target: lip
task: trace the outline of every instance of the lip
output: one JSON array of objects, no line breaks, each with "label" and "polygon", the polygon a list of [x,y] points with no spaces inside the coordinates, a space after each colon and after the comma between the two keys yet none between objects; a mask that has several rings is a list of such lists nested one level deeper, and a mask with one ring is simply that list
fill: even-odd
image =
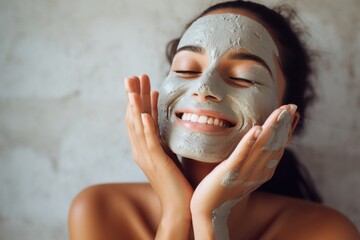
[{"label": "lip", "polygon": [[[176,121],[182,126],[186,128],[190,128],[192,131],[213,132],[221,132],[228,131],[236,126],[236,121],[233,120],[227,117],[220,113],[211,110],[197,109],[180,109],[175,112]],[[181,115],[184,113],[190,113],[199,115],[203,115],[214,118],[218,118],[219,119],[224,120],[230,124],[230,127],[226,127],[226,128],[210,124],[198,123],[189,121],[185,121],[181,119]]]},{"label": "lip", "polygon": [[191,113],[199,115],[205,115],[210,117],[217,118],[224,120],[228,122],[232,125],[232,127],[236,126],[236,121],[218,112],[216,112],[211,110],[199,109],[191,109],[185,108],[187,109],[182,109],[176,110],[175,114],[178,116],[178,114],[183,113]]}]

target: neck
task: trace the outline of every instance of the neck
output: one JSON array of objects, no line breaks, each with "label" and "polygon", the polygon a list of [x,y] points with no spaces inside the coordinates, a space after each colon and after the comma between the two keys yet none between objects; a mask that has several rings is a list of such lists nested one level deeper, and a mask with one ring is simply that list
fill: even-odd
[{"label": "neck", "polygon": [[[180,158],[181,160],[182,166],[187,179],[194,189],[198,186],[201,181],[220,163],[209,163],[201,162],[196,160],[185,158]],[[235,232],[239,232],[238,228],[239,224],[246,226],[247,225],[246,221],[247,217],[243,217],[248,215],[249,201],[250,195],[243,197],[241,201],[234,206],[228,219],[228,227],[229,233]],[[246,232],[241,231],[244,236],[246,235]]]},{"label": "neck", "polygon": [[195,189],[202,180],[220,163],[209,163],[201,162],[196,160],[185,158],[181,158],[181,162],[187,179],[194,189]]}]

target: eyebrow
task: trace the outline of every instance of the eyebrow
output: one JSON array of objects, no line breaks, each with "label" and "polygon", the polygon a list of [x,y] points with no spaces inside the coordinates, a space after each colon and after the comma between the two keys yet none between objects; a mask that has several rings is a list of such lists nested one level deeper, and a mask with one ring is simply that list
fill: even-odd
[{"label": "eyebrow", "polygon": [[263,59],[258,56],[249,53],[239,52],[231,52],[228,57],[231,59],[247,60],[251,60],[256,62],[258,63],[267,69],[271,75],[272,77],[272,73],[269,66],[268,65]]},{"label": "eyebrow", "polygon": [[180,47],[180,48],[176,50],[176,54],[181,51],[191,51],[191,52],[203,54],[205,52],[204,48],[198,46],[186,45],[187,46]]},{"label": "eyebrow", "polygon": [[[271,72],[270,68],[267,63],[263,59],[256,55],[248,53],[242,52],[231,52],[228,57],[231,59],[246,60],[250,60],[254,61],[258,63],[265,68],[267,69],[271,76],[273,76],[272,72]],[[186,45],[177,49],[175,54],[176,54],[182,51],[190,51],[196,53],[204,54],[205,53],[205,49],[203,47],[191,45]]]}]

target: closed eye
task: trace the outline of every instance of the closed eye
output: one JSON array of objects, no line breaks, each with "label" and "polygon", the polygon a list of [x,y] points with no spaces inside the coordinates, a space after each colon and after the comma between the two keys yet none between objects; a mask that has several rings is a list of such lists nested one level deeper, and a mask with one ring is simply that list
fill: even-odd
[{"label": "closed eye", "polygon": [[230,77],[229,78],[230,80],[234,80],[235,84],[240,85],[242,87],[250,87],[255,85],[256,84],[260,84],[255,81],[247,79],[242,78]]},{"label": "closed eye", "polygon": [[182,74],[201,74],[201,72],[195,71],[187,71],[179,70],[175,70],[174,72]]},{"label": "closed eye", "polygon": [[198,71],[193,71],[189,70],[191,71],[185,70],[175,70],[174,72],[180,76],[180,77],[187,78],[195,78],[202,74],[202,72]]}]

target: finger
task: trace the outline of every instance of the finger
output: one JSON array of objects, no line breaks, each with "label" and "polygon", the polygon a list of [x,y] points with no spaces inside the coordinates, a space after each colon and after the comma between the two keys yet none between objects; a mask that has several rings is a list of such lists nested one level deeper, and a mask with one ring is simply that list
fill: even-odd
[{"label": "finger", "polygon": [[[126,95],[128,102],[127,100],[126,109],[125,117],[126,127],[128,128],[133,127],[132,114],[131,109],[130,96],[130,92],[127,91],[127,88],[126,91]],[[128,79],[125,79],[125,85],[128,84],[126,83]]]},{"label": "finger", "polygon": [[242,185],[248,176],[248,171],[243,167],[248,160],[248,155],[253,147],[254,144],[261,133],[262,129],[260,126],[254,126],[249,130],[241,140],[233,152],[228,159],[220,164],[215,168],[217,173],[222,175],[221,185],[226,187],[230,187],[240,185]]},{"label": "finger", "polygon": [[[268,118],[262,126],[262,130],[252,147],[246,156],[246,160],[242,160],[241,166],[237,166],[242,169],[241,170],[236,178],[244,180],[249,178],[253,179],[260,178],[263,171],[264,167],[262,163],[268,161],[277,149],[278,151],[281,147],[281,143],[277,147],[274,143],[275,140],[277,140],[276,135],[278,128],[277,126],[282,126],[282,124],[288,124],[279,116],[286,114],[290,111],[290,105],[284,105],[274,111]],[[273,147],[267,148],[265,147],[269,145]]]},{"label": "finger", "polygon": [[140,109],[142,108],[141,103],[141,99],[139,95],[135,93],[131,93],[130,96],[131,107],[133,123],[134,127],[131,133],[133,139],[132,143],[137,144],[134,147],[138,153],[142,155],[138,156],[137,163],[142,169],[146,176],[151,180],[151,173],[147,171],[157,165],[154,160],[159,158],[154,158],[152,157],[155,152],[154,150],[150,150],[147,145],[146,140],[145,131],[145,127],[143,123],[142,114],[143,114]]},{"label": "finger", "polygon": [[262,127],[266,127],[271,126],[277,123],[277,120],[280,114],[285,111],[290,111],[291,107],[290,105],[284,105],[274,110],[269,116],[264,123]]},{"label": "finger", "polygon": [[126,127],[129,138],[131,144],[132,156],[135,161],[139,164],[140,163],[139,160],[138,151],[139,146],[135,132],[135,127],[133,123],[131,109],[130,103],[128,103],[128,105],[126,115]]},{"label": "finger", "polygon": [[274,174],[279,163],[280,162],[284,152],[284,149],[283,149],[276,152],[275,152],[273,156],[267,161],[264,164],[262,168],[263,168],[263,171],[264,181],[269,181],[267,180],[271,179]]},{"label": "finger", "polygon": [[[274,154],[274,152],[272,151],[268,151],[260,150],[256,156],[253,156],[253,155],[249,157],[248,166],[249,164],[248,169],[250,169],[252,173],[250,173],[250,175],[258,173],[259,171],[261,172],[264,168],[266,164],[269,160],[273,158]],[[244,167],[246,167],[245,165]]]},{"label": "finger", "polygon": [[265,151],[255,165],[253,170],[249,176],[247,181],[253,182],[257,182],[258,184],[262,184],[272,178],[273,175],[276,170],[276,168],[279,163],[284,152],[284,148],[281,149],[277,151]]},{"label": "finger", "polygon": [[140,163],[140,159],[138,155],[139,148],[138,150],[139,145],[137,141],[137,138],[135,132],[134,126],[128,126],[127,129],[128,134],[131,146],[132,154],[133,159],[139,164]]},{"label": "finger", "polygon": [[[134,127],[133,124],[131,108],[130,97],[130,93],[126,91],[127,104],[126,105],[125,121],[127,130],[129,130],[129,128],[133,128]],[[128,131],[129,138],[130,137],[131,137],[129,133]]]},{"label": "finger", "polygon": [[248,167],[248,172],[247,181],[259,184],[261,184],[267,180],[268,180],[270,176],[270,172],[275,170],[276,164],[277,166],[278,161],[274,159],[275,153],[274,151],[262,151],[262,153],[258,156],[250,161],[253,164],[249,166],[244,166],[244,168]]},{"label": "finger", "polygon": [[230,156],[227,162],[228,163],[230,168],[235,169],[241,168],[239,167],[244,164],[244,160],[248,157],[248,155],[253,147],[254,144],[257,138],[260,136],[262,129],[260,126],[255,126],[249,130],[241,140],[233,152]]},{"label": "finger", "polygon": [[131,106],[131,114],[134,127],[136,133],[138,138],[141,139],[143,139],[144,138],[143,127],[141,116],[142,110],[141,100],[139,95],[135,93],[130,93],[129,97]]},{"label": "finger", "polygon": [[259,151],[260,149],[267,150],[271,150],[276,151],[286,146],[289,136],[291,128],[291,123],[295,113],[292,105],[284,105],[273,112],[268,118],[262,126],[263,130],[256,143],[254,149],[255,151]]},{"label": "finger", "polygon": [[152,91],[151,94],[151,116],[152,116],[155,127],[156,133],[159,139],[161,145],[165,153],[166,154],[172,159],[174,160],[177,166],[180,166],[180,163],[178,161],[176,156],[170,149],[163,139],[161,138],[160,133],[158,121],[158,106],[159,92],[155,91]]},{"label": "finger", "polygon": [[[279,136],[278,131],[280,127],[288,122],[284,122],[282,116],[286,114],[289,115],[290,106],[286,105],[277,109],[271,114],[263,125],[261,134],[258,137],[253,147],[247,157],[247,158],[242,167],[242,175],[239,177],[246,178],[255,178],[260,176],[264,168],[264,165],[275,152],[282,148],[282,142],[277,142]],[[280,133],[284,131],[281,129],[282,130]]]},{"label": "finger", "polygon": [[[158,156],[159,152],[157,152],[156,144],[156,140],[154,140],[153,135],[156,135],[155,130],[155,129],[151,116],[147,113],[142,113],[141,115],[142,123],[144,127],[144,136],[145,142],[147,149],[151,156],[152,155]],[[156,166],[154,162],[153,163],[154,158],[153,157],[149,157],[149,159],[153,165],[154,166]],[[161,157],[157,157],[157,159],[161,159]]]},{"label": "finger", "polygon": [[264,145],[265,146],[267,142],[269,142],[274,134],[272,134],[272,127],[276,126],[277,124],[277,120],[279,116],[282,112],[287,111],[291,108],[290,107],[286,105],[283,106],[273,111],[262,126],[262,130],[260,134],[253,145],[254,145],[251,151],[251,155],[256,158],[264,151],[261,150],[267,150],[269,149],[264,149]]},{"label": "finger", "polygon": [[134,76],[125,79],[125,87],[127,92],[130,93],[135,93],[140,94],[140,81],[138,77]]},{"label": "finger", "polygon": [[287,147],[290,143],[290,141],[297,126],[300,119],[300,115],[297,111],[297,106],[292,104],[291,109],[293,116],[293,118],[291,124],[291,128],[288,136],[288,140],[286,144]]},{"label": "finger", "polygon": [[147,147],[151,153],[155,155],[157,160],[157,161],[161,161],[163,165],[161,166],[173,167],[177,168],[181,173],[182,171],[182,166],[180,162],[175,158],[173,158],[164,150],[160,140],[156,131],[155,125],[152,117],[148,114],[142,114],[145,136]]},{"label": "finger", "polygon": [[159,94],[157,91],[152,91],[151,96],[151,115],[154,120],[156,130],[157,134],[159,134],[158,119],[158,104],[157,106],[158,102]]},{"label": "finger", "polygon": [[142,135],[143,135],[141,129],[142,128],[141,123],[141,119],[139,120],[140,113],[138,104],[136,99],[134,99],[136,94],[134,93],[129,93],[129,101],[127,109],[126,117],[126,121],[127,129],[129,137],[131,143],[132,151],[134,159],[138,164],[139,162],[139,157],[146,157],[144,156],[136,156],[139,151],[143,153],[144,153],[144,141]]},{"label": "finger", "polygon": [[142,115],[142,119],[144,128],[144,132],[147,146],[150,152],[154,153],[155,155],[158,154],[164,154],[161,144],[158,137],[153,119],[149,114],[143,113]]},{"label": "finger", "polygon": [[260,161],[258,163],[260,169],[265,169],[263,170],[270,169],[275,169],[280,161],[283,155],[285,149],[283,148],[277,151],[273,152],[272,153],[271,155],[270,153]]},{"label": "finger", "polygon": [[149,77],[146,75],[144,74],[140,76],[140,94],[142,102],[142,108],[144,113],[151,113],[151,100],[150,95],[151,87]]}]

